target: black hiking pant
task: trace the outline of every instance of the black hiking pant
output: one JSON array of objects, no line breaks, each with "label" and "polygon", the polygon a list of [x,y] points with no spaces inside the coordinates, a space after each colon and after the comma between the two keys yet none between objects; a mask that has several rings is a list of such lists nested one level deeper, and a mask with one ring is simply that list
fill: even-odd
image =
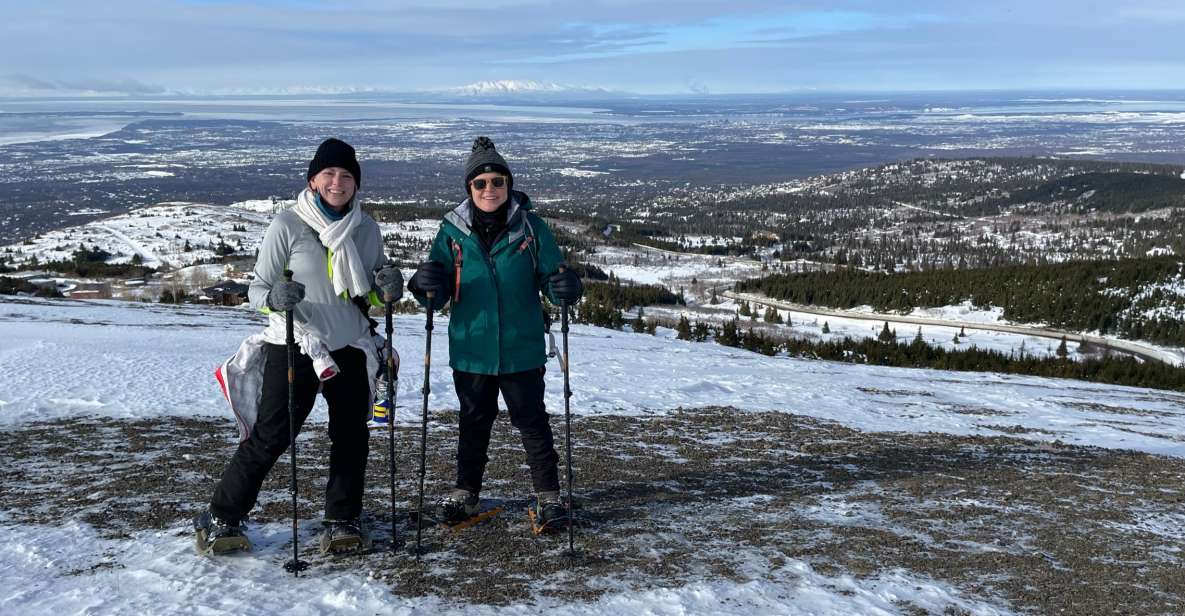
[{"label": "black hiking pant", "polygon": [[[361,513],[369,441],[367,423],[371,399],[365,353],[353,346],[330,352],[339,369],[339,374],[322,383],[317,379],[310,357],[298,352],[295,356],[294,400],[297,434],[314,405],[319,386],[328,406],[330,447],[329,476],[325,494],[325,518],[330,519],[356,519]],[[240,444],[215,489],[210,504],[210,510],[214,515],[227,520],[242,520],[255,504],[265,477],[289,445],[287,351],[284,345],[264,344],[265,366],[257,419],[248,439]]]},{"label": "black hiking pant", "polygon": [[513,426],[519,430],[531,473],[533,489],[537,492],[559,490],[558,469],[558,456],[554,448],[553,435],[544,403],[544,370],[543,367],[521,372],[497,375],[484,375],[453,370],[454,382],[460,405],[456,487],[475,493],[480,493],[485,468],[489,459],[487,454],[493,423],[498,413],[498,392],[502,394]]}]

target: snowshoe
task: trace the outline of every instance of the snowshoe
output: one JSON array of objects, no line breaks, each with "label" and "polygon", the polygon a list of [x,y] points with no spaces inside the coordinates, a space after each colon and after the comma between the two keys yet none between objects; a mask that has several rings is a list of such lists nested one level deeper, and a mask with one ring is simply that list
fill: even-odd
[{"label": "snowshoe", "polygon": [[319,546],[322,554],[327,555],[332,553],[359,552],[369,549],[371,545],[369,534],[366,528],[358,519],[350,520],[325,519],[319,538]]},{"label": "snowshoe", "polygon": [[194,518],[195,538],[195,548],[199,554],[208,555],[218,555],[241,551],[252,551],[252,546],[245,534],[245,526],[239,521],[224,520],[215,516],[207,509]]},{"label": "snowshoe", "polygon": [[564,506],[558,492],[542,492],[537,495],[535,505],[527,510],[533,530],[536,535],[555,532],[566,528],[570,520],[568,509]]},{"label": "snowshoe", "polygon": [[[456,489],[440,499],[429,511],[425,511],[421,519],[426,523],[445,526],[456,532],[478,524],[495,516],[505,509],[501,506],[493,506],[482,510],[480,498],[476,495],[460,489]],[[413,511],[411,515],[414,523],[417,518],[417,513]]]}]

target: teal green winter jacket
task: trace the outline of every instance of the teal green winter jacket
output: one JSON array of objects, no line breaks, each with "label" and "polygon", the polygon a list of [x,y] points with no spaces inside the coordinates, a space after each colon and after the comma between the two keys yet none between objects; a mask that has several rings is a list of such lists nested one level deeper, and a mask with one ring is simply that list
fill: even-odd
[{"label": "teal green winter jacket", "polygon": [[[429,254],[429,260],[444,263],[454,281],[461,276],[450,297],[433,297],[432,309],[439,309],[451,301],[449,331],[450,367],[465,372],[494,375],[518,372],[539,368],[546,363],[545,324],[540,293],[548,293],[549,299],[558,304],[550,294],[548,278],[561,265],[561,255],[553,234],[545,222],[531,211],[532,205],[526,194],[513,190],[507,218],[507,229],[494,243],[488,253],[471,227],[471,206],[468,198],[444,217]],[[427,306],[426,294],[414,292],[418,302]]]}]

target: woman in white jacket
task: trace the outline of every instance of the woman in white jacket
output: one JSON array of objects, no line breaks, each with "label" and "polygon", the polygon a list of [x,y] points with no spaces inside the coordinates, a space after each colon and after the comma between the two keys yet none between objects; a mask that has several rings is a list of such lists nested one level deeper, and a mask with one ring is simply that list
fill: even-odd
[{"label": "woman in white jacket", "polygon": [[[255,420],[225,469],[206,510],[195,518],[198,550],[206,554],[250,549],[243,522],[257,499],[264,478],[289,445],[287,354],[285,346],[285,312],[292,310],[301,351],[295,355],[294,400],[297,432],[310,412],[319,390],[329,409],[330,464],[326,495],[322,549],[359,547],[364,537],[359,523],[368,450],[367,420],[376,365],[366,304],[381,305],[384,292],[399,299],[404,281],[397,267],[385,259],[379,225],[362,210],[356,198],[362,172],[352,147],[336,138],[322,142],[307,170],[308,187],[299,194],[296,205],[277,214],[267,231],[259,253],[248,295],[252,306],[270,315],[262,337],[262,377]],[[334,370],[324,370],[324,353],[327,349]],[[284,269],[293,271],[292,281],[283,280]],[[316,370],[310,355],[320,356]]]}]

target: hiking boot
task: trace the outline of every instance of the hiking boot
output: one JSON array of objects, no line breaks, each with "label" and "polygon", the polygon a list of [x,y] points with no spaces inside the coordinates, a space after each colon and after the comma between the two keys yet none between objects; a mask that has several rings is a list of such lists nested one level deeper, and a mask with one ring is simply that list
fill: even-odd
[{"label": "hiking boot", "polygon": [[245,533],[245,527],[240,520],[225,520],[214,515],[207,509],[194,518],[195,540],[195,547],[200,554],[223,554],[238,551],[249,551],[253,548]]},{"label": "hiking boot", "polygon": [[537,532],[565,527],[569,519],[569,514],[561,499],[559,491],[546,491],[537,493],[534,511],[534,522]]},{"label": "hiking boot", "polygon": [[448,524],[454,524],[465,520],[475,515],[479,509],[479,495],[457,488],[438,501],[436,509],[436,515],[439,521]]},{"label": "hiking boot", "polygon": [[320,551],[324,554],[365,549],[368,542],[368,536],[365,529],[359,519],[326,519],[322,521],[323,527],[319,537]]},{"label": "hiking boot", "polygon": [[388,407],[387,400],[388,385],[384,376],[380,376],[377,380],[376,384],[374,401],[372,407],[372,413],[371,420],[376,424],[386,424],[390,419],[391,411]]}]

